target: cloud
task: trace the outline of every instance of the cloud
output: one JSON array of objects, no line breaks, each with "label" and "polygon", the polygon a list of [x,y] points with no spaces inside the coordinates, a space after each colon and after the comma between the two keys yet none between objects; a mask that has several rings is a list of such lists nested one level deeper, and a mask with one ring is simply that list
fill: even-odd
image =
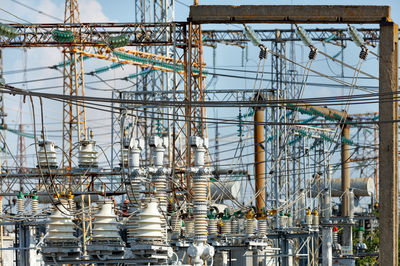
[{"label": "cloud", "polygon": [[104,13],[100,4],[100,3],[95,0],[82,0],[79,2],[80,18],[81,22],[109,22],[108,18]]}]

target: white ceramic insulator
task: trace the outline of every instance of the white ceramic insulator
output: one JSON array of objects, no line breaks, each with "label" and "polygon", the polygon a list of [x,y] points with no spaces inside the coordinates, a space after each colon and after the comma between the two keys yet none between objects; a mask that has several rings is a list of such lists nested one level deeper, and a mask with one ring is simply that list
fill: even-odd
[{"label": "white ceramic insulator", "polygon": [[68,205],[70,210],[70,214],[71,212],[72,214],[76,212],[76,204],[74,200],[72,199],[68,199]]},{"label": "white ceramic insulator", "polygon": [[313,219],[312,215],[306,215],[306,224],[308,225],[312,225]]},{"label": "white ceramic insulator", "polygon": [[54,142],[50,141],[41,141],[43,142],[39,142],[39,150],[37,154],[38,158],[38,163],[41,169],[42,168],[46,168],[50,167],[51,168],[55,168],[58,166]]},{"label": "white ceramic insulator", "polygon": [[136,230],[136,238],[145,241],[161,240],[164,236],[162,226],[161,228],[162,220],[161,221],[162,216],[158,210],[158,203],[153,201],[148,203],[146,208],[137,216],[139,217],[138,224]]},{"label": "white ceramic insulator", "polygon": [[279,216],[280,226],[280,228],[286,228],[287,226],[287,216],[283,215],[284,216]]},{"label": "white ceramic insulator", "polygon": [[333,231],[333,243],[338,243],[338,231]]},{"label": "white ceramic insulator", "polygon": [[209,219],[208,222],[208,235],[214,235],[218,234],[218,220],[216,219]]},{"label": "white ceramic insulator", "polygon": [[80,145],[78,153],[78,163],[80,167],[97,167],[97,152],[95,149],[95,141],[82,141]]},{"label": "white ceramic insulator", "polygon": [[314,226],[318,226],[319,224],[319,215],[313,215],[313,224]]},{"label": "white ceramic insulator", "polygon": [[231,234],[232,230],[231,225],[231,221],[229,220],[223,220],[222,229],[221,227],[221,232],[223,235],[227,235]]},{"label": "white ceramic insulator", "polygon": [[237,219],[233,219],[231,220],[232,234],[239,234],[240,232],[240,227],[239,220]]},{"label": "white ceramic insulator", "polygon": [[74,235],[74,228],[75,224],[71,221],[71,216],[69,216],[69,211],[61,205],[58,205],[55,209],[54,213],[50,217],[49,227],[48,234],[46,240],[57,242],[66,242],[68,243],[72,241],[77,241]]},{"label": "white ceramic insulator", "polygon": [[22,213],[24,212],[24,203],[23,198],[19,199],[21,198],[17,199],[17,212]]},{"label": "white ceramic insulator", "polygon": [[181,220],[177,214],[174,214],[176,215],[171,216],[171,230],[173,234],[178,235],[180,234],[181,228]]},{"label": "white ceramic insulator", "polygon": [[2,198],[0,195],[0,216],[3,212],[3,206],[2,202]]},{"label": "white ceramic insulator", "polygon": [[135,207],[139,206],[141,201],[142,196],[141,189],[140,179],[136,179],[132,181],[131,186],[127,188],[128,199],[129,199],[131,205]]},{"label": "white ceramic insulator", "polygon": [[93,240],[106,240],[110,241],[111,240],[120,241],[120,237],[119,232],[118,223],[116,220],[117,217],[114,212],[114,203],[110,200],[106,200],[102,205],[100,211],[94,217],[94,227],[92,232],[92,236]]},{"label": "white ceramic insulator", "polygon": [[155,196],[159,203],[159,206],[162,214],[163,214],[161,219],[162,221],[162,227],[166,235],[166,230],[167,226],[166,222],[165,217],[167,214],[167,198],[166,191],[167,181],[166,176],[164,171],[163,173],[163,168],[160,168],[152,178],[154,186],[155,186],[156,190]]},{"label": "white ceramic insulator", "polygon": [[289,217],[287,217],[287,227],[291,228],[292,226],[293,228],[293,217],[291,216]]},{"label": "white ceramic insulator", "polygon": [[31,204],[32,210],[32,214],[36,214],[38,211],[38,200],[36,199],[32,199]]},{"label": "white ceramic insulator", "polygon": [[193,213],[195,224],[194,231],[195,229],[195,238],[200,241],[207,241],[207,200],[208,202],[207,195],[207,179],[201,172],[200,176],[194,177],[193,182],[193,189],[192,187],[193,195],[194,212]]},{"label": "white ceramic insulator", "polygon": [[193,236],[194,232],[194,221],[192,220],[186,220],[185,223],[185,235],[186,237],[190,237]]},{"label": "white ceramic insulator", "polygon": [[267,231],[267,220],[265,219],[259,219],[258,221],[257,219],[258,227],[258,234],[261,235],[265,235]]},{"label": "white ceramic insulator", "polygon": [[250,235],[254,234],[254,219],[246,219],[245,230],[246,228],[245,232],[246,230],[246,234]]}]

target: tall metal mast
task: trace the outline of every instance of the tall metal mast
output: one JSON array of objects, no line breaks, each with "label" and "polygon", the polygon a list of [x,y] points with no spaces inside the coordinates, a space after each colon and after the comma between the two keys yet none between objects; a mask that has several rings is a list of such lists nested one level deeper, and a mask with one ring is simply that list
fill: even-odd
[{"label": "tall metal mast", "polygon": [[[83,55],[77,53],[77,48],[83,50],[83,46],[79,41],[82,33],[80,28],[71,27],[72,24],[80,23],[80,16],[77,0],[65,0],[65,14],[64,16],[65,30],[71,30],[75,37],[70,46],[67,46],[64,50],[63,85],[63,94],[73,96],[85,96],[84,87]],[[72,167],[72,153],[73,143],[87,138],[86,117],[85,105],[84,101],[80,101],[75,105],[70,101],[63,102],[63,148],[64,152],[63,157],[63,167],[69,169]]]}]

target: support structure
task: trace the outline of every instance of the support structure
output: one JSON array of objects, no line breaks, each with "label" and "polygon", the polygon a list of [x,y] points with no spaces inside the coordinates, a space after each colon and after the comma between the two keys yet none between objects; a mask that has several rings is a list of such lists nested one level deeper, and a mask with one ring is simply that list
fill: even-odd
[{"label": "support structure", "polygon": [[399,77],[398,72],[399,65],[398,60],[398,42],[397,38],[398,30],[398,25],[392,22],[385,22],[380,24],[380,34],[379,87],[379,171],[379,216],[380,242],[379,253],[380,265],[398,265],[398,181],[398,118],[398,100],[397,102],[398,81]]},{"label": "support structure", "polygon": [[[64,51],[63,84],[63,95],[80,96],[84,96],[84,83],[83,60],[83,55],[77,53],[77,45],[83,45],[76,43],[81,34],[81,29],[69,26],[80,22],[80,18],[78,4],[78,0],[67,0],[65,3],[65,16],[64,20],[65,26],[65,30],[70,30],[75,36],[74,40],[71,45],[66,47]],[[63,155],[63,167],[70,169],[72,168],[72,151],[74,142],[80,141],[87,138],[85,105],[84,102],[77,102],[76,106],[71,102],[67,101],[63,103],[63,149],[65,152]]]},{"label": "support structure", "polygon": [[380,24],[379,93],[379,121],[380,125],[379,138],[379,186],[380,202],[385,204],[380,204],[380,244],[379,251],[380,265],[398,265],[398,259],[398,128],[398,102],[393,98],[398,89],[398,26],[390,19],[390,6],[288,6],[259,6],[226,6],[222,5],[216,6],[209,6],[191,6],[189,19],[192,23],[205,24],[225,23],[229,24],[248,23],[265,23],[288,24],[298,23],[315,24],[341,24],[345,23],[364,24]]},{"label": "support structure", "polygon": [[255,153],[254,162],[255,170],[254,174],[255,178],[255,185],[256,203],[257,213],[261,214],[263,209],[265,206],[265,152],[264,147],[265,143],[264,136],[265,136],[264,129],[264,108],[256,108],[254,112],[254,145]]}]

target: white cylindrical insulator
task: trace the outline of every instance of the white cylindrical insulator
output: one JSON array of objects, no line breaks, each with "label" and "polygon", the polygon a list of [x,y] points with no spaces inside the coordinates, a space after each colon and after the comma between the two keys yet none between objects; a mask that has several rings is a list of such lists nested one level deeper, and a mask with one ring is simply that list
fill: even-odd
[{"label": "white cylindrical insulator", "polygon": [[95,144],[96,142],[92,140],[83,140],[85,141],[81,141],[79,148],[78,155],[78,163],[79,167],[88,168],[94,168],[98,166],[97,161],[97,152],[95,149]]},{"label": "white cylindrical insulator", "polygon": [[146,208],[137,216],[139,217],[138,224],[136,230],[136,237],[141,240],[144,241],[162,240],[164,236],[162,226],[161,228],[162,220],[161,221],[162,216],[158,210],[158,203],[153,201],[148,203]]},{"label": "white cylindrical insulator", "polygon": [[167,182],[166,173],[163,168],[159,168],[156,173],[152,176],[152,180],[155,188],[156,190],[155,196],[158,201],[160,210],[161,210],[162,216],[161,221],[162,219],[162,225],[161,225],[166,235],[166,230],[167,226],[165,218],[167,215],[167,196],[166,192]]},{"label": "white cylindrical insulator", "polygon": [[232,233],[231,222],[231,220],[225,220],[221,221],[223,222],[221,230],[222,235],[228,235]]},{"label": "white cylindrical insulator", "polygon": [[292,216],[288,216],[287,219],[287,227],[292,228],[293,226],[293,217]]},{"label": "white cylindrical insulator", "polygon": [[196,175],[194,176],[193,181],[193,185],[192,189],[193,193],[193,201],[194,209],[193,214],[195,223],[194,227],[195,235],[195,239],[201,241],[207,241],[207,201],[208,203],[207,194],[207,186],[208,176],[207,176],[204,168],[200,168]]},{"label": "white cylindrical insulator", "polygon": [[286,228],[287,226],[287,216],[283,215],[281,215],[280,217],[279,215],[280,228]]},{"label": "white cylindrical insulator", "polygon": [[110,200],[106,200],[102,205],[100,211],[94,217],[94,227],[92,231],[92,236],[93,240],[95,240],[120,241],[120,237],[119,232],[118,223],[116,220],[117,216],[114,212],[114,203]]},{"label": "white cylindrical insulator", "polygon": [[43,168],[57,168],[58,165],[57,160],[54,142],[50,141],[42,141],[38,143],[39,149],[39,150],[37,154],[38,158],[38,167]]},{"label": "white cylindrical insulator", "polygon": [[258,221],[257,219],[258,225],[258,234],[261,235],[265,235],[267,231],[267,220],[265,219],[259,219]]},{"label": "white cylindrical insulator", "polygon": [[173,214],[175,215],[171,216],[171,230],[173,234],[178,235],[180,234],[181,230],[181,220],[177,214]]},{"label": "white cylindrical insulator", "polygon": [[319,215],[313,215],[313,224],[314,226],[318,226],[319,224]]},{"label": "white cylindrical insulator", "polygon": [[209,237],[210,235],[214,235],[218,234],[218,220],[216,219],[209,219],[208,222],[208,233]]},{"label": "white cylindrical insulator", "polygon": [[141,179],[138,178],[140,177],[134,177],[134,179],[131,183],[130,186],[127,187],[127,193],[128,199],[131,205],[132,206],[136,207],[139,206],[142,198],[141,183]]},{"label": "white cylindrical insulator", "polygon": [[254,234],[254,219],[246,219],[246,220],[245,228],[246,234],[250,235]]},{"label": "white cylindrical insulator", "polygon": [[333,231],[333,243],[337,244],[338,242],[338,231]]},{"label": "white cylindrical insulator", "polygon": [[24,203],[23,198],[18,198],[17,201],[17,212],[22,213],[24,212]]},{"label": "white cylindrical insulator", "polygon": [[72,221],[69,215],[69,211],[60,204],[55,207],[55,211],[50,217],[49,227],[48,234],[46,238],[47,241],[62,242],[70,243],[71,241],[75,241],[77,240],[74,234],[74,229],[75,225]]},{"label": "white cylindrical insulator", "polygon": [[233,219],[231,220],[232,234],[238,234],[240,233],[240,229],[239,220],[237,219]]},{"label": "white cylindrical insulator", "polygon": [[188,237],[192,237],[194,233],[194,220],[190,219],[192,220],[186,220],[185,223],[185,236]]},{"label": "white cylindrical insulator", "polygon": [[68,206],[71,214],[74,214],[76,211],[76,204],[74,200],[72,199],[74,198],[70,198],[69,200],[68,198]]},{"label": "white cylindrical insulator", "polygon": [[312,215],[311,214],[307,214],[306,217],[306,224],[308,225],[312,225],[313,219]]},{"label": "white cylindrical insulator", "polygon": [[38,211],[38,199],[32,199],[31,203],[32,213],[32,214],[36,214]]}]

